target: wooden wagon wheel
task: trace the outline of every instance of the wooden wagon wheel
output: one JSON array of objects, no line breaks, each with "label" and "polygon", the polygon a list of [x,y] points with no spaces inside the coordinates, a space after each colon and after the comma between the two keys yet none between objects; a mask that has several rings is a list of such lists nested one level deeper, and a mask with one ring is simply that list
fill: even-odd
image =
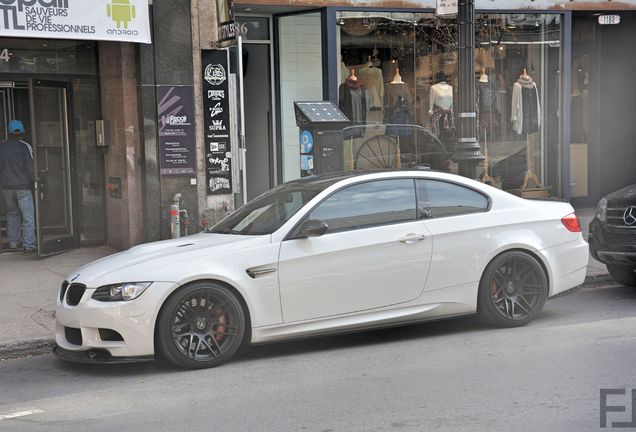
[{"label": "wooden wagon wheel", "polygon": [[356,154],[354,162],[354,169],[368,170],[389,169],[399,168],[399,148],[395,138],[384,135],[379,135],[368,139],[360,147]]}]

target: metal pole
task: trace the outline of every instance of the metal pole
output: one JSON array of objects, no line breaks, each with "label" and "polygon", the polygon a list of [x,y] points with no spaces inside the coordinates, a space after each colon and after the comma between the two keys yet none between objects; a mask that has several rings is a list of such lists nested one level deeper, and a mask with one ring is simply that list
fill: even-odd
[{"label": "metal pole", "polygon": [[237,78],[239,94],[240,124],[240,157],[241,159],[240,164],[242,172],[242,193],[243,205],[247,204],[247,184],[246,161],[246,151],[245,118],[244,93],[243,76],[243,47],[242,36],[237,36],[237,50],[238,76]]},{"label": "metal pole", "polygon": [[459,41],[458,54],[459,82],[458,80],[459,102],[457,143],[452,159],[459,163],[459,174],[469,178],[476,178],[476,165],[484,159],[476,135],[475,73],[474,59],[475,51],[474,0],[460,0],[458,8],[458,37]]}]

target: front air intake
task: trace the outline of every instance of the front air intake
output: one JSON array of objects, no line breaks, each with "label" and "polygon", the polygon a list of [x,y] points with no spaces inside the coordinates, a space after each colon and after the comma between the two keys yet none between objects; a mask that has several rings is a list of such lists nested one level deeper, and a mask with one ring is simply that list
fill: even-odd
[{"label": "front air intake", "polygon": [[72,284],[67,288],[66,303],[70,306],[75,306],[79,304],[83,295],[86,290],[86,286],[82,284]]}]

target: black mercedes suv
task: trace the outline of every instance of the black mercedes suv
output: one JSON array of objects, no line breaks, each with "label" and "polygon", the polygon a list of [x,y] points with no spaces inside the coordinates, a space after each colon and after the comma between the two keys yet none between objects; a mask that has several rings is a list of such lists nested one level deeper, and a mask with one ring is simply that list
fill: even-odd
[{"label": "black mercedes suv", "polygon": [[589,227],[589,236],[588,240],[592,257],[606,264],[609,272],[616,281],[628,286],[636,286],[636,184],[611,193],[598,202],[596,214]]}]

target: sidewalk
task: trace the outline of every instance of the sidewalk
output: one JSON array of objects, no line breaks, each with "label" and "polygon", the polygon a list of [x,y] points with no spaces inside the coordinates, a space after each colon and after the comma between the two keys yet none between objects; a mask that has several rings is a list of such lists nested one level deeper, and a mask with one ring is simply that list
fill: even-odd
[{"label": "sidewalk", "polygon": [[[18,253],[0,252],[0,311],[0,326],[3,330],[0,334],[0,359],[29,355],[35,355],[50,351],[54,345],[54,335],[55,327],[54,312],[61,283],[68,274],[80,266],[115,252],[107,247],[98,247],[73,250],[66,253],[42,259],[32,256]],[[586,284],[597,286],[613,283],[607,272],[606,266],[590,257],[587,275]],[[586,239],[588,226],[594,215],[595,208],[584,208],[577,210]]]},{"label": "sidewalk", "polygon": [[0,326],[3,330],[0,334],[0,359],[23,355],[36,354],[50,351],[54,344],[56,296],[65,277],[75,269],[85,264],[115,252],[105,246],[96,248],[78,249],[62,254],[40,259],[32,255],[24,255],[20,253],[0,252]]}]

